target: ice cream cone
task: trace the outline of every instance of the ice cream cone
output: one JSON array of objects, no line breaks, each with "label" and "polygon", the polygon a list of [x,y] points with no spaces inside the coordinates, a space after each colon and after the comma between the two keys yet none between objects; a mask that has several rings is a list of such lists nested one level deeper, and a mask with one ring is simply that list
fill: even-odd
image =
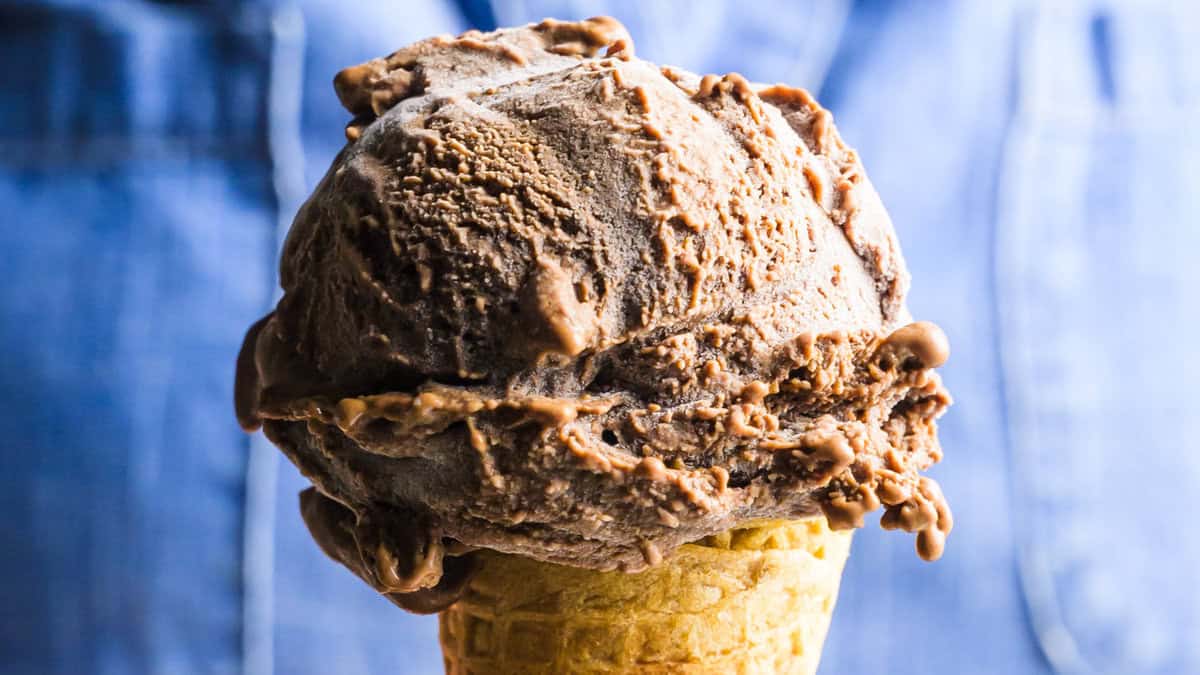
[{"label": "ice cream cone", "polygon": [[481,555],[481,566],[462,599],[440,615],[440,634],[447,674],[468,675],[523,673],[815,673],[831,617],[852,532],[830,530],[822,517],[804,520],[758,522],[681,547],[670,559],[641,573],[599,572],[545,563],[521,557],[488,552]]}]

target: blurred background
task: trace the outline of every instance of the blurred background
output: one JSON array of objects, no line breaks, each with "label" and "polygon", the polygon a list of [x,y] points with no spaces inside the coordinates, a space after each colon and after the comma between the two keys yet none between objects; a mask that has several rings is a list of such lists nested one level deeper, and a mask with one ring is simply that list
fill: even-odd
[{"label": "blurred background", "polygon": [[390,2],[0,1],[0,272],[0,639],[0,672],[8,674],[241,673],[439,673],[435,619],[403,614],[318,551],[299,520],[296,494],[306,483],[263,439],[239,432],[230,405],[233,362],[244,330],[274,303],[276,250],[295,210],[341,146],[346,119],[329,83],[335,71],[436,33],[610,13],[627,24],[644,58],[706,72],[738,71],[755,80],[805,86],[830,108],[845,139],[857,147],[896,224],[915,281],[909,304],[916,316],[944,326],[955,351],[943,374],[957,402],[940,426],[947,459],[935,471],[957,514],[946,557],[932,566],[917,560],[910,539],[868,527],[857,536],[824,659],[823,673],[1200,673],[1200,415],[1197,298],[1200,287],[1200,11],[1198,3],[815,0],[751,1],[414,0]]}]

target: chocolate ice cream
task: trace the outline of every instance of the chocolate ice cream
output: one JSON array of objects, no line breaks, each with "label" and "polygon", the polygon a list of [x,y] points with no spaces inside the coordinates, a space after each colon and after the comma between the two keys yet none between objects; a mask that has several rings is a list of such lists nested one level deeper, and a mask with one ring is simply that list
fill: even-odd
[{"label": "chocolate ice cream", "polygon": [[834,529],[860,527],[866,513],[884,507],[882,526],[917,532],[917,550],[926,560],[939,557],[952,519],[936,482],[919,474],[941,458],[934,421],[950,402],[934,369],[948,358],[946,338],[934,324],[912,321],[903,303],[909,280],[892,225],[855,152],[842,142],[828,114],[803,89],[753,84],[737,74],[701,76],[639,60],[627,31],[611,18],[431,38],[338,74],[334,88],[352,115],[347,144],[295,220],[281,259],[283,298],[248,334],[238,362],[236,404],[243,428],[263,430],[316,485],[302,496],[302,513],[321,547],[404,608],[434,612],[450,604],[471,573],[473,549],[487,548],[585,568],[636,571],[670,556],[675,547],[756,519],[824,515]]}]

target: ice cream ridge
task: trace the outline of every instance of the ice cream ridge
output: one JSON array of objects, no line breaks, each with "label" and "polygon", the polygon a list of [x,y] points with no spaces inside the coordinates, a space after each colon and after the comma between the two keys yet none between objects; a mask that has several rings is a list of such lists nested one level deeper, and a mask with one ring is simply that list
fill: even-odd
[{"label": "ice cream ridge", "polygon": [[832,531],[862,527],[866,514],[882,508],[882,527],[916,533],[916,551],[928,561],[940,557],[953,520],[937,483],[921,474],[941,458],[935,422],[951,401],[934,369],[948,358],[948,340],[934,324],[912,321],[904,302],[910,280],[889,218],[854,151],[842,142],[829,114],[803,89],[755,84],[737,74],[701,76],[641,60],[621,23],[604,17],[426,39],[336,75],[336,94],[352,115],[344,148],[296,218],[281,256],[282,300],[248,331],[238,362],[234,402],[245,430],[262,430],[316,486],[301,495],[302,516],[322,549],[404,609],[437,612],[459,600],[485,556],[504,554],[586,570],[650,571],[684,547],[759,522],[823,517]]}]

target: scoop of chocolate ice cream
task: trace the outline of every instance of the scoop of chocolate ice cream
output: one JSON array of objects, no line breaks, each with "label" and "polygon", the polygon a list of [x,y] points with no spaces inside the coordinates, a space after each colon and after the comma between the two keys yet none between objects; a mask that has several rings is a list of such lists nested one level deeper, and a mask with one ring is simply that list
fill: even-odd
[{"label": "scoop of chocolate ice cream", "polygon": [[302,512],[323,549],[405,607],[428,612],[450,603],[469,571],[470,549],[484,547],[592,569],[642,569],[682,544],[753,519],[825,515],[834,528],[860,527],[865,513],[884,506],[883,526],[918,532],[918,551],[937,558],[952,520],[937,485],[919,473],[941,457],[934,421],[950,401],[933,369],[948,357],[945,336],[931,323],[911,323],[903,302],[908,280],[893,228],[854,151],[843,144],[827,112],[800,88],[753,85],[737,74],[704,77],[638,60],[625,28],[611,18],[427,39],[337,75],[334,88],[354,117],[346,132],[349,142],[295,220],[280,268],[284,295],[274,312],[251,328],[238,363],[237,409],[244,428],[264,430],[316,485]]}]

